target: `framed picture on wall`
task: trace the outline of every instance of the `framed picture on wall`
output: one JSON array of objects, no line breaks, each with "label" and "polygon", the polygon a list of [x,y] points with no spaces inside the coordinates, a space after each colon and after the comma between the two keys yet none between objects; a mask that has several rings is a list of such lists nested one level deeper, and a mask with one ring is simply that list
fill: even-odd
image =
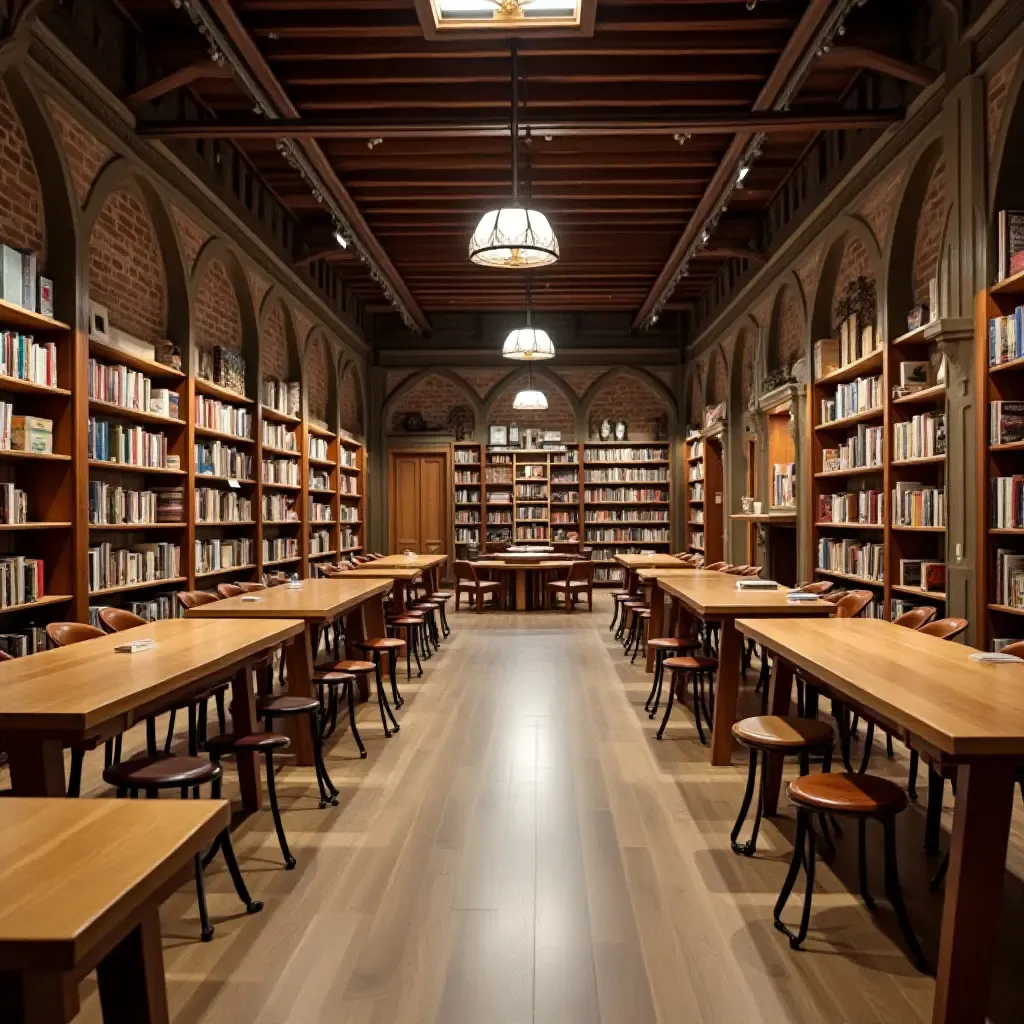
[{"label": "framed picture on wall", "polygon": [[507,442],[509,446],[517,446],[520,442],[520,431],[518,425],[514,424],[510,424],[508,428],[508,437]]},{"label": "framed picture on wall", "polygon": [[492,425],[489,426],[489,444],[496,446],[504,446],[508,444],[508,428],[504,425]]}]

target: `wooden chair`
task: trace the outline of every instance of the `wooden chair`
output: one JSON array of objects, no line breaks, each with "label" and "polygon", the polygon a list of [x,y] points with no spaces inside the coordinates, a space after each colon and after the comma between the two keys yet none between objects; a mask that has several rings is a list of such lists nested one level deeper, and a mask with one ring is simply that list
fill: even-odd
[{"label": "wooden chair", "polygon": [[729,563],[722,561],[716,561],[706,566],[706,569],[710,571],[726,571],[729,567]]},{"label": "wooden chair", "polygon": [[476,609],[478,613],[482,612],[484,597],[490,595],[499,608],[503,606],[505,598],[505,585],[502,581],[480,580],[472,563],[464,560],[455,560],[453,567],[455,578],[455,609],[459,611],[461,595],[466,594],[471,595],[471,602],[475,601]]},{"label": "wooden chair", "polygon": [[217,586],[217,594],[220,599],[225,599],[242,595],[244,592],[242,588],[236,584],[226,583],[222,583]]},{"label": "wooden chair", "polygon": [[922,605],[910,609],[893,620],[893,624],[911,629],[918,630],[934,618],[936,610],[933,606]]},{"label": "wooden chair", "polygon": [[951,640],[963,633],[968,627],[968,619],[949,617],[932,621],[919,628],[919,632],[928,635],[938,637],[942,639]]},{"label": "wooden chair", "polygon": [[596,565],[592,561],[582,560],[572,563],[564,580],[551,581],[546,585],[553,603],[556,597],[561,596],[564,600],[566,614],[571,612],[578,596],[586,594],[588,602],[588,611],[593,612],[593,581]]},{"label": "wooden chair", "polygon": [[101,624],[108,633],[116,633],[127,629],[147,625],[147,620],[125,609],[107,606],[100,609],[98,614]]},{"label": "wooden chair", "polygon": [[831,591],[834,585],[832,581],[815,581],[799,585],[796,589],[802,592],[810,593],[823,596]]}]

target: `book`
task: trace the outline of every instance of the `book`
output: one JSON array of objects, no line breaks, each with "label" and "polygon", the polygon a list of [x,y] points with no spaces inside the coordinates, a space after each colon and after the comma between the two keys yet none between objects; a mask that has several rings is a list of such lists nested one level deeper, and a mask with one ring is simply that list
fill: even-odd
[{"label": "book", "polygon": [[13,415],[11,419],[11,449],[17,451],[33,452],[39,454],[52,454],[53,448],[53,421],[46,418],[22,415]]},{"label": "book", "polygon": [[903,361],[899,363],[900,384],[901,388],[923,389],[928,387],[931,379],[930,363],[926,361]]},{"label": "book", "polygon": [[922,586],[925,590],[937,592],[945,592],[946,586],[946,564],[938,562],[925,562],[922,567]]},{"label": "book", "polygon": [[840,364],[840,342],[834,339],[828,338],[815,341],[813,353],[815,378],[819,379],[839,368]]},{"label": "book", "polygon": [[927,305],[919,304],[911,309],[907,316],[907,332],[916,330],[930,321],[929,308]]},{"label": "book", "polygon": [[1000,210],[997,219],[997,266],[998,280],[1001,281],[1010,276],[1010,262],[1016,254],[1024,250],[1024,211]]},{"label": "book", "polygon": [[20,249],[22,260],[22,299],[20,304],[25,308],[33,312],[37,311],[37,259],[35,251],[30,249]]},{"label": "book", "polygon": [[37,310],[40,314],[52,318],[54,315],[54,301],[53,282],[50,278],[40,275],[38,279],[38,303]]},{"label": "book", "polygon": [[6,245],[0,245],[0,299],[15,306],[21,306],[23,295],[23,277],[22,254],[18,250]]},{"label": "book", "polygon": [[1010,401],[992,401],[990,405],[989,429],[990,443],[994,445],[1016,443],[1024,440],[1024,402]]},{"label": "book", "polygon": [[924,564],[924,560],[912,559],[899,559],[899,583],[902,586],[917,587],[922,587],[922,569]]}]

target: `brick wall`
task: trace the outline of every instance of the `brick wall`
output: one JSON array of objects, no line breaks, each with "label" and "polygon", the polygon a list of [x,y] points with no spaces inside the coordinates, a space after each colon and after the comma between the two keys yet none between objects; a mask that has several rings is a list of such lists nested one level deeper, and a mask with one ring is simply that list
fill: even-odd
[{"label": "brick wall", "polygon": [[166,290],[163,264],[150,221],[141,203],[132,195],[124,191],[116,191],[108,197],[95,223],[89,244],[90,297],[107,307],[111,325],[149,342],[160,340],[166,336]]},{"label": "brick wall", "polygon": [[944,159],[940,157],[930,178],[916,228],[913,273],[914,304],[927,304],[929,297],[929,280],[937,276],[941,253],[941,245],[946,209],[946,183]]},{"label": "brick wall", "polygon": [[96,175],[112,156],[112,151],[78,123],[72,115],[52,99],[47,99],[48,108],[59,134],[77,198],[80,205],[84,204]]},{"label": "brick wall", "polygon": [[451,409],[458,405],[472,406],[472,402],[465,390],[447,378],[438,374],[430,374],[420,380],[408,391],[401,396],[391,415],[390,430],[401,431],[401,421],[406,414],[417,412],[421,414],[429,427],[438,430],[444,430],[447,417]]},{"label": "brick wall", "polygon": [[361,383],[355,368],[348,366],[339,384],[339,401],[340,405],[339,416],[340,427],[348,432],[362,436],[364,428],[361,413]]},{"label": "brick wall", "polygon": [[849,283],[861,276],[873,280],[874,272],[868,252],[862,243],[857,238],[850,238],[846,244],[840,262],[833,294],[833,324],[835,320],[835,310],[839,301],[843,296]]},{"label": "brick wall", "polygon": [[568,368],[554,371],[560,378],[564,380],[578,397],[582,397],[598,378],[605,372],[605,368]]},{"label": "brick wall", "polygon": [[402,370],[388,370],[385,376],[385,392],[386,396],[390,396],[400,385],[404,381],[408,379],[416,371]]},{"label": "brick wall", "polygon": [[491,410],[489,423],[504,425],[514,423],[522,429],[544,429],[561,431],[563,441],[577,441],[575,415],[572,405],[559,389],[542,378],[534,377],[534,388],[543,391],[547,398],[549,407],[546,411],[526,412],[512,409],[512,403],[517,392],[528,387],[527,372],[515,372],[508,378]]},{"label": "brick wall", "polygon": [[728,380],[727,369],[722,355],[716,351],[712,358],[712,374],[710,396],[711,405],[728,400]]},{"label": "brick wall", "polygon": [[880,249],[883,249],[896,213],[900,189],[906,170],[905,166],[901,165],[882,177],[870,191],[860,205],[857,211],[866,222],[874,235]]},{"label": "brick wall", "polygon": [[635,441],[654,437],[654,419],[670,410],[658,392],[644,382],[624,373],[619,373],[610,378],[601,388],[590,407],[588,429],[593,433],[596,425],[606,418],[613,422],[623,420],[628,424],[629,437]]},{"label": "brick wall", "polygon": [[803,355],[805,327],[802,311],[792,288],[786,287],[780,305],[777,347],[777,366],[768,367],[772,369],[783,366],[791,368],[794,362]]},{"label": "brick wall", "polygon": [[283,307],[279,301],[274,301],[263,320],[260,333],[260,345],[262,372],[263,376],[284,380],[294,379],[289,363]]},{"label": "brick wall", "polygon": [[306,347],[304,362],[304,378],[307,395],[308,415],[326,421],[329,365],[329,358],[326,340],[321,333],[317,332]]},{"label": "brick wall", "polygon": [[193,307],[193,337],[197,348],[207,350],[219,345],[238,351],[242,350],[242,326],[241,313],[236,293],[225,267],[219,260],[213,260],[206,266]]},{"label": "brick wall", "polygon": [[1013,54],[1004,65],[989,78],[986,87],[986,141],[989,160],[993,159],[1006,106],[1009,99],[1009,90],[1020,59],[1020,51]]},{"label": "brick wall", "polygon": [[45,230],[43,207],[35,165],[25,136],[5,86],[0,82],[0,200],[0,242],[16,247],[34,249],[39,255],[39,263],[43,265]]},{"label": "brick wall", "polygon": [[495,386],[509,374],[509,369],[461,369],[457,371],[458,375],[468,383],[480,398],[486,397]]},{"label": "brick wall", "polygon": [[249,282],[253,300],[254,309],[258,312],[261,307],[264,298],[269,290],[271,285],[269,281],[256,271],[250,268],[246,271]]},{"label": "brick wall", "polygon": [[172,205],[170,211],[178,237],[182,260],[186,273],[190,274],[199,251],[211,234],[204,229],[177,207]]}]

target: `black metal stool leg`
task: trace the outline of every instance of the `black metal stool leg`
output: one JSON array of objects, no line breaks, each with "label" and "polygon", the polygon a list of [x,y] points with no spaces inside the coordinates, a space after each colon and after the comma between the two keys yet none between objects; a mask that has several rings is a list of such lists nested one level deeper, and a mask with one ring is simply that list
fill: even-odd
[{"label": "black metal stool leg", "polygon": [[[694,713],[699,742],[703,745],[707,745],[707,740],[703,729],[701,708],[702,698],[699,692],[699,686],[700,672],[691,672]],[[709,720],[709,728],[711,723]]]},{"label": "black metal stool leg", "polygon": [[375,673],[379,696],[382,703],[382,707],[391,723],[392,728],[392,732],[396,733],[400,731],[400,726],[393,713],[387,698],[383,683],[383,677],[380,659],[378,652],[374,652],[373,660],[375,665]]},{"label": "black metal stool leg", "polygon": [[776,929],[788,935],[792,943],[793,935],[781,919],[781,915],[794,888],[801,864],[804,858],[804,842],[807,829],[807,818],[803,811],[798,809],[792,855],[788,871],[773,911],[773,921]]},{"label": "black metal stool leg", "polygon": [[883,819],[885,859],[885,872],[886,892],[906,941],[915,966],[921,973],[930,974],[931,969],[913,929],[903,898],[898,872],[895,833],[895,817],[891,816]]},{"label": "black metal stool leg", "polygon": [[645,703],[645,710],[649,712],[652,710],[653,702],[658,689],[659,682],[662,669],[663,651],[657,650],[655,656],[655,665],[651,691]]},{"label": "black metal stool leg", "polygon": [[393,650],[388,652],[389,670],[391,688],[396,710],[403,706],[404,701],[399,692],[397,685],[397,674],[396,670],[397,658],[397,653]]},{"label": "black metal stool leg", "polygon": [[296,865],[296,861],[290,852],[284,830],[277,797],[272,751],[266,750],[265,756],[268,796],[275,827],[286,869],[291,871]]},{"label": "black metal stool leg", "polygon": [[860,893],[865,904],[872,912],[877,908],[870,893],[868,883],[866,828],[866,819],[860,818],[857,823],[858,827],[858,866]]},{"label": "black metal stool leg", "polygon": [[919,755],[917,750],[911,749],[908,779],[908,796],[911,801],[918,802],[917,780],[919,765]]},{"label": "black metal stool leg", "polygon": [[263,901],[252,899],[247,889],[234,853],[229,830],[225,828],[220,837],[220,846],[237,895],[246,908],[247,913],[251,914],[256,913],[263,909]]},{"label": "black metal stool leg", "polygon": [[423,674],[423,668],[417,644],[417,637],[418,627],[409,627],[407,630],[407,659],[408,659],[410,648],[415,658],[418,670],[417,675],[419,679]]},{"label": "black metal stool leg", "polygon": [[941,818],[945,779],[929,764],[928,785],[928,800],[926,816],[924,849],[927,854],[937,854],[939,850],[939,845],[941,826]]},{"label": "black metal stool leg", "polygon": [[749,753],[749,768],[746,786],[738,815],[730,836],[733,853],[748,855],[753,854],[753,850],[747,853],[748,844],[739,844],[737,840],[749,809],[755,785],[758,761],[758,752],[752,748]]},{"label": "black metal stool leg", "polygon": [[[321,794],[322,800],[326,789],[326,798],[332,805],[337,806],[337,796],[338,792],[327,772],[317,720],[316,712],[312,712],[311,717],[311,727],[314,749],[314,757],[318,780],[322,783]],[[321,807],[325,806],[322,801]]]},{"label": "black metal stool leg", "polygon": [[661,724],[656,734],[656,739],[661,740],[670,717],[674,701],[676,677],[674,672],[670,680],[668,700],[667,698],[665,713]]},{"label": "black metal stool leg", "polygon": [[202,857],[197,853],[194,858],[194,870],[201,927],[201,941],[206,942],[211,941],[214,935],[214,928],[210,923],[206,899]]},{"label": "black metal stool leg", "polygon": [[358,730],[356,721],[355,700],[355,679],[350,679],[345,684],[350,724],[350,730],[360,752],[360,758],[367,758],[367,752]]}]

